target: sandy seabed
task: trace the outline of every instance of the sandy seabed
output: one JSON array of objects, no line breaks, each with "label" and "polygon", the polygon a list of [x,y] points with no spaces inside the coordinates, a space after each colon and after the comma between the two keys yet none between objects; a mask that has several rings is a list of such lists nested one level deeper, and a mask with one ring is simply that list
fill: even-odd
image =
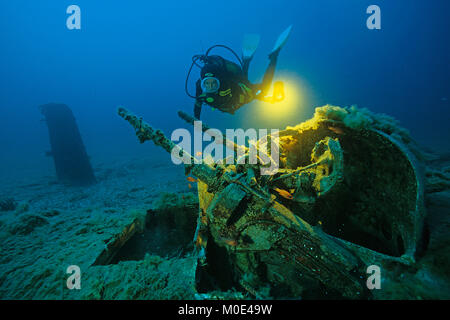
[{"label": "sandy seabed", "polygon": [[[164,192],[179,194],[196,194],[195,183],[190,188],[182,167],[173,165],[168,157],[155,157],[110,159],[104,162],[93,161],[97,184],[87,187],[68,187],[57,183],[51,170],[18,173],[10,172],[3,180],[0,191],[3,198],[13,198],[18,202],[15,210],[0,212],[0,299],[192,299],[197,298],[194,281],[195,257],[188,255],[173,257],[163,257],[156,255],[147,255],[142,259],[103,264],[99,262],[111,244],[118,240],[132,224],[152,209],[156,199]],[[427,223],[430,230],[430,238],[426,254],[418,261],[417,269],[396,275],[386,280],[384,297],[394,299],[450,299],[449,273],[450,253],[450,204],[449,171],[450,165],[449,160],[435,163],[427,169],[428,189],[426,200],[428,214]],[[67,289],[67,268],[71,265],[78,265],[81,271],[81,290],[71,290]]]},{"label": "sandy seabed", "polygon": [[[70,187],[58,184],[50,171],[45,176],[37,172],[15,172],[8,172],[7,182],[1,185],[1,198],[13,198],[17,203],[16,210],[0,212],[0,299],[166,299],[193,298],[194,284],[189,282],[193,276],[183,276],[184,272],[191,270],[195,259],[191,257],[172,259],[151,255],[140,261],[127,261],[116,264],[98,265],[96,261],[136,218],[145,214],[162,192],[183,193],[195,193],[195,185],[190,188],[185,176],[183,167],[173,165],[169,157],[149,158],[119,159],[93,165],[98,184],[87,187]],[[78,265],[81,271],[81,290],[68,290],[66,283],[69,276],[66,272],[69,265]]]}]

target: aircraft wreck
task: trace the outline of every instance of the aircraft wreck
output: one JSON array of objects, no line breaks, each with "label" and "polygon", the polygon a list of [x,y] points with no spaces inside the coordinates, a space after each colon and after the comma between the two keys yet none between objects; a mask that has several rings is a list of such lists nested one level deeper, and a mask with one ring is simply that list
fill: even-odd
[{"label": "aircraft wreck", "polygon": [[[257,298],[338,298],[361,299],[383,298],[382,293],[367,287],[368,267],[375,265],[383,271],[414,267],[417,255],[421,255],[425,214],[423,168],[407,132],[399,127],[392,118],[384,115],[375,115],[366,109],[325,106],[317,108],[313,118],[296,126],[280,131],[275,143],[279,145],[280,167],[274,175],[260,175],[260,167],[265,164],[226,164],[208,161],[185,163],[185,173],[198,179],[198,194],[199,206],[196,231],[193,235],[198,264],[193,275],[196,279],[198,292],[205,294],[216,289],[226,290],[228,286],[238,287]],[[186,153],[164,135],[124,108],[119,108],[118,113],[132,125],[140,142],[151,140],[169,153],[186,157]],[[256,143],[257,147],[266,150],[262,145],[275,142],[270,139],[262,139]],[[222,142],[233,148],[243,148],[225,138]],[[189,122],[195,120],[184,115],[185,120]]]}]

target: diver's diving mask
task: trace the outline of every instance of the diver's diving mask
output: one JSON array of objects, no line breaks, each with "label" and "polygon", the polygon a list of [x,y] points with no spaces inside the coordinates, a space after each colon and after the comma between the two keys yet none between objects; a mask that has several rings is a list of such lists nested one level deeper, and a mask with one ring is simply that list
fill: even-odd
[{"label": "diver's diving mask", "polygon": [[213,77],[204,77],[206,78],[202,79],[201,84],[202,91],[205,93],[214,93],[218,92],[220,86],[220,82],[217,78]]}]

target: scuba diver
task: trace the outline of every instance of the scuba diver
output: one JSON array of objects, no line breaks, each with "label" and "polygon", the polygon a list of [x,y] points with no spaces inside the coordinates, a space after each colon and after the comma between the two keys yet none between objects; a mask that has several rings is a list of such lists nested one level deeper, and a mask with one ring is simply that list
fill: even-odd
[{"label": "scuba diver", "polygon": [[[293,26],[289,26],[278,38],[273,49],[269,55],[269,64],[265,72],[262,82],[258,84],[252,84],[248,79],[248,72],[250,61],[251,61],[259,43],[259,35],[246,35],[243,42],[242,59],[229,47],[222,45],[215,45],[208,49],[204,55],[195,55],[192,59],[192,64],[189,70],[185,85],[185,89],[188,96],[195,98],[194,111],[195,118],[200,119],[202,105],[206,104],[223,112],[234,114],[239,108],[255,99],[273,103],[283,100],[284,96],[284,88],[282,82],[275,82],[274,87],[274,92],[272,97],[266,97],[271,86],[279,53],[286,42]],[[196,85],[196,96],[189,94],[187,89],[188,79],[194,64],[201,69],[201,79],[197,80]],[[217,47],[221,47],[229,50],[239,60],[240,65],[216,55],[209,55],[210,51]],[[198,64],[197,61],[201,61],[203,66]]]}]

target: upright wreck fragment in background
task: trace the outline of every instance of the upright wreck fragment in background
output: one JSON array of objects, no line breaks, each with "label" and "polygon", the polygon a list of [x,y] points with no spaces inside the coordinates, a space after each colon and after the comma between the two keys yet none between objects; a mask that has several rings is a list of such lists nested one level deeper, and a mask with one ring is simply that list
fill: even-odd
[{"label": "upright wreck fragment in background", "polygon": [[[199,178],[198,189],[200,210],[195,238],[199,260],[199,291],[208,291],[207,285],[202,285],[202,278],[213,277],[219,284],[229,282],[246,290],[256,297],[263,297],[264,286],[270,288],[267,294],[276,298],[379,298],[383,295],[367,289],[367,268],[371,265],[378,265],[384,270],[413,267],[421,243],[424,215],[422,171],[416,158],[406,146],[409,140],[407,133],[390,124],[391,118],[376,116],[364,109],[325,106],[317,109],[314,118],[280,132],[278,140],[280,151],[280,168],[275,175],[260,175],[259,165],[242,164],[230,165],[201,163],[185,165],[187,173]],[[170,153],[175,147],[181,158],[182,150],[161,133],[121,107],[119,114],[133,126],[140,141],[152,140]],[[215,263],[218,258],[222,263]]]},{"label": "upright wreck fragment in background", "polygon": [[44,116],[48,128],[51,151],[47,154],[52,157],[54,161],[57,176],[59,182],[71,185],[89,185],[96,182],[95,177],[87,154],[75,119],[72,112],[68,106],[64,104],[49,103],[39,107],[41,112]]}]

